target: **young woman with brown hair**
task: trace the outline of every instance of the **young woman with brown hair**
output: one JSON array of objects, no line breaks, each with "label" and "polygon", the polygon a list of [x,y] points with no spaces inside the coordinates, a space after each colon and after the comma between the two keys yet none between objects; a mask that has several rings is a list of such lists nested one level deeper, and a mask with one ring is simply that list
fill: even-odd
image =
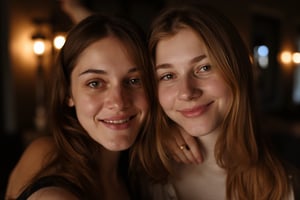
[{"label": "young woman with brown hair", "polygon": [[83,199],[139,199],[135,187],[133,175],[136,169],[129,171],[129,148],[135,144],[136,138],[153,130],[151,124],[154,115],[149,106],[155,106],[155,96],[149,94],[154,94],[155,87],[147,76],[154,73],[149,61],[143,32],[133,23],[123,18],[94,15],[83,20],[70,31],[58,58],[58,65],[54,66],[51,84],[49,115],[52,137],[39,139],[31,144],[25,152],[20,161],[11,175],[6,195],[6,199]]}]

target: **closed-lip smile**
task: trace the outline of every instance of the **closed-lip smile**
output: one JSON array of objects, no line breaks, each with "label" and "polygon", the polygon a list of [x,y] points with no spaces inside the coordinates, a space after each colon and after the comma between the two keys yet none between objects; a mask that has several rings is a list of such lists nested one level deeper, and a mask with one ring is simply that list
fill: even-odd
[{"label": "closed-lip smile", "polygon": [[212,101],[204,105],[196,106],[192,108],[188,108],[179,110],[177,111],[180,112],[183,116],[188,117],[197,117],[201,115],[207,111],[209,107],[214,101]]}]

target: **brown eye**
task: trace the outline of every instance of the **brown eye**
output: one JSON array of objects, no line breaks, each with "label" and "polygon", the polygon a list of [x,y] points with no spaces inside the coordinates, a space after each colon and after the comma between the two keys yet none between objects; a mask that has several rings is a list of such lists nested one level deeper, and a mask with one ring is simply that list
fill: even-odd
[{"label": "brown eye", "polygon": [[211,66],[207,65],[202,67],[201,66],[201,71],[206,71],[210,70]]},{"label": "brown eye", "polygon": [[164,80],[165,81],[173,79],[174,75],[170,73],[166,74],[165,74],[160,77],[160,80]]},{"label": "brown eye", "polygon": [[92,81],[88,83],[88,86],[92,88],[98,88],[103,86],[103,82],[101,81]]},{"label": "brown eye", "polygon": [[194,70],[194,75],[198,77],[205,74],[209,71],[211,70],[211,66],[209,65],[203,65],[205,66],[201,66],[197,67],[195,71]]},{"label": "brown eye", "polygon": [[132,87],[140,87],[142,84],[142,82],[140,78],[132,78],[127,81],[127,85],[128,85]]}]

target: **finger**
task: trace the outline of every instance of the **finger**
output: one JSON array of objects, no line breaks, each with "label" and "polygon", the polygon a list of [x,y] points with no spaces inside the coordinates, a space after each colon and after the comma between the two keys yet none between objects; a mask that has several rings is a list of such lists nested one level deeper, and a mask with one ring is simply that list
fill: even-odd
[{"label": "finger", "polygon": [[[171,138],[173,139],[169,141],[165,145],[166,148],[168,153],[166,154],[170,155],[168,157],[173,159],[174,160],[179,163],[184,163],[186,164],[191,162],[186,158],[186,157],[183,151],[183,150],[180,149],[177,143],[175,138]],[[183,142],[183,139],[182,140]]]},{"label": "finger", "polygon": [[181,159],[175,154],[172,154],[171,156],[173,160],[177,162],[177,163],[181,163]]},{"label": "finger", "polygon": [[177,146],[177,148],[172,150],[174,151],[173,152],[180,158],[181,162],[186,164],[190,164],[194,163],[194,159],[192,154],[189,152],[189,148],[186,144],[185,140],[184,139],[181,135],[182,134],[178,134],[174,135],[174,136]]},{"label": "finger", "polygon": [[181,145],[180,148],[182,152],[183,152],[185,156],[188,161],[189,162],[184,162],[187,164],[196,164],[198,163],[191,150],[189,146],[186,142],[187,141],[184,141],[184,145]]},{"label": "finger", "polygon": [[177,162],[181,162],[181,160],[179,156],[178,157],[176,151],[178,151],[178,147],[176,141],[174,137],[171,137],[166,140],[165,139],[164,145],[164,149],[166,149],[166,154],[168,158],[173,160]]},{"label": "finger", "polygon": [[176,152],[177,157],[181,158],[180,159],[180,162],[186,164],[192,164],[191,160],[187,155],[185,152],[187,150],[184,148],[181,149],[177,147],[178,151],[177,149]]},{"label": "finger", "polygon": [[[187,144],[186,139],[191,138],[195,138],[191,136],[184,132],[180,131],[179,135],[177,132],[176,134],[175,132],[174,137],[179,148],[182,152],[184,154],[184,158],[182,158],[183,163],[188,164],[196,164],[198,163],[193,154],[190,150],[189,144]],[[180,154],[179,152],[176,154]]]},{"label": "finger", "polygon": [[[184,139],[186,144],[188,145],[189,149],[188,153],[189,153],[188,157],[193,160],[193,163],[197,164],[201,163],[203,159],[200,148],[200,145],[197,139],[194,137],[187,134],[182,134],[182,136]],[[187,153],[187,151],[184,152]]]}]

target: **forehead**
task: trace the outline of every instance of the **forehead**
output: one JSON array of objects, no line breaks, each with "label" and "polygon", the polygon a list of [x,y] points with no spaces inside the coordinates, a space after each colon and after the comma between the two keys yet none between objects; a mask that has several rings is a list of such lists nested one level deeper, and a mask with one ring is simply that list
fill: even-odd
[{"label": "forehead", "polygon": [[96,41],[89,45],[80,55],[77,60],[74,71],[79,71],[83,70],[87,68],[102,68],[107,70],[111,70],[116,68],[121,70],[122,68],[126,68],[136,66],[132,57],[128,50],[129,47],[125,45],[122,41],[117,38],[113,37],[107,37]]},{"label": "forehead", "polygon": [[190,59],[192,57],[196,57],[200,55],[207,55],[207,49],[205,44],[200,36],[197,32],[190,28],[186,27],[179,30],[176,34],[163,38],[157,43],[156,52],[156,64],[158,65],[162,64],[166,62],[172,62],[178,60]]},{"label": "forehead", "polygon": [[107,36],[94,41],[85,48],[80,55],[82,57],[88,55],[92,52],[96,51],[100,53],[107,54],[111,53],[113,51],[121,52],[125,53],[129,47],[128,48],[126,44],[125,46],[125,42],[116,37],[112,36]]}]

